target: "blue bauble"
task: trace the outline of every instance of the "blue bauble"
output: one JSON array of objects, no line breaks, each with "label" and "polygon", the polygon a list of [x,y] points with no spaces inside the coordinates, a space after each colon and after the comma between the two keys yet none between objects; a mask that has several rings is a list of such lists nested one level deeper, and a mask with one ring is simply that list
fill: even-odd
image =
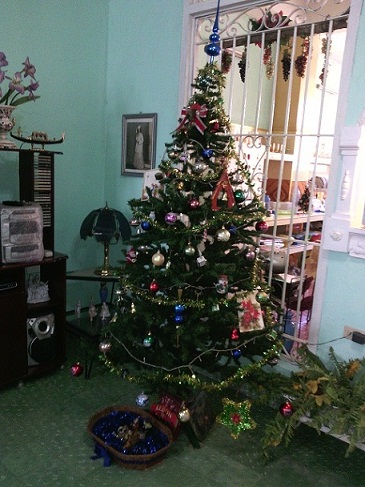
[{"label": "blue bauble", "polygon": [[204,149],[202,152],[202,156],[207,159],[209,159],[213,154],[213,150],[211,149]]},{"label": "blue bauble", "polygon": [[174,317],[175,324],[176,323],[182,323],[184,319],[182,315],[180,314],[176,314]]},{"label": "blue bauble", "polygon": [[242,354],[241,351],[242,350],[236,349],[232,351],[232,356],[237,359],[241,357]]},{"label": "blue bauble", "polygon": [[219,55],[221,50],[220,46],[217,44],[208,44],[204,49],[205,53],[209,55],[214,57]]},{"label": "blue bauble", "polygon": [[150,230],[152,225],[151,224],[149,221],[142,221],[141,224],[141,228],[146,231]]},{"label": "blue bauble", "polygon": [[213,33],[209,36],[209,40],[213,43],[218,43],[220,41],[220,37],[217,33]]},{"label": "blue bauble", "polygon": [[182,314],[185,310],[185,306],[181,304],[177,304],[174,308],[176,314]]}]

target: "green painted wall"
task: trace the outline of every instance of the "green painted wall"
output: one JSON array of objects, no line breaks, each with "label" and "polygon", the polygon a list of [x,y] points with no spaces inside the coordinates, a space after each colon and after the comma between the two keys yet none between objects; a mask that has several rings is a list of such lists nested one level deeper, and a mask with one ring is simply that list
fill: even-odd
[{"label": "green painted wall", "polygon": [[[20,69],[27,55],[36,67],[40,87],[37,93],[42,97],[34,103],[28,103],[17,109],[15,114],[18,126],[28,135],[35,130],[46,131],[50,137],[57,137],[66,132],[66,141],[54,149],[63,151],[63,155],[56,158],[56,228],[55,237],[57,250],[68,255],[68,269],[89,268],[102,264],[102,247],[92,239],[80,240],[79,229],[84,217],[93,209],[104,206],[106,200],[110,206],[128,214],[127,201],[141,194],[142,179],[137,177],[125,177],[121,175],[121,122],[123,113],[158,112],[157,161],[162,157],[164,145],[176,123],[178,111],[177,103],[178,93],[182,12],[183,4],[181,0],[109,0],[2,0],[0,6],[0,18],[7,21],[1,23],[0,48],[7,55],[9,75]],[[0,201],[18,199],[17,155],[0,152]],[[72,309],[80,296],[84,307],[91,295],[97,299],[97,285],[68,281],[68,308]],[[121,245],[116,245],[111,251],[111,262],[120,258]]]}]

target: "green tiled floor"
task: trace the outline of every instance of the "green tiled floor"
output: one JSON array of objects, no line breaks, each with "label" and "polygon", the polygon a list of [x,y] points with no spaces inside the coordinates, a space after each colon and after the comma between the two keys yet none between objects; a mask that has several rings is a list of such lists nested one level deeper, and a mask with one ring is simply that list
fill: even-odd
[{"label": "green tiled floor", "polygon": [[49,376],[26,383],[23,387],[14,387],[0,391],[0,486],[13,487],[121,487],[282,487],[358,487],[365,485],[364,474],[365,452],[356,451],[345,459],[346,445],[331,437],[318,434],[306,426],[301,426],[295,438],[288,449],[281,447],[274,450],[269,462],[263,459],[260,447],[260,433],[264,425],[262,414],[253,408],[252,413],[258,425],[257,429],[242,433],[236,441],[232,439],[227,429],[217,423],[200,449],[193,449],[185,435],[181,434],[171,448],[163,463],[146,471],[126,470],[115,464],[104,468],[101,460],[92,461],[93,445],[86,428],[88,419],[98,410],[114,404],[134,404],[135,398],[141,391],[139,387],[128,383],[105,370],[100,366],[95,367],[90,379],[72,377],[69,370],[71,365],[83,357],[78,357],[74,347],[70,347],[69,356],[64,368]]}]

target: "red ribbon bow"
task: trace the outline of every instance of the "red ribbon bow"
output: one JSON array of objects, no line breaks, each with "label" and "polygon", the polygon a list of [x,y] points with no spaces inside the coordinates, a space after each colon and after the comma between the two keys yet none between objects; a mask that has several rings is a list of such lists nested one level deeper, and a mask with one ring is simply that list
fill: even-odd
[{"label": "red ribbon bow", "polygon": [[190,106],[183,109],[181,113],[182,117],[183,117],[179,125],[176,130],[176,131],[180,130],[184,126],[187,121],[194,125],[201,134],[203,134],[205,129],[207,128],[201,118],[206,118],[208,110],[205,104],[201,105],[196,103]]}]

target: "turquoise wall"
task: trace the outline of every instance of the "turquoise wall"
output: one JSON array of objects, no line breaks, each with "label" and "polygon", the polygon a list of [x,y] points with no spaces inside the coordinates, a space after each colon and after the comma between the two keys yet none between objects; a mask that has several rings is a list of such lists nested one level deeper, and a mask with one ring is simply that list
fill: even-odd
[{"label": "turquoise wall", "polygon": [[[84,217],[93,209],[104,206],[105,202],[128,215],[127,200],[141,195],[142,178],[121,176],[121,122],[123,113],[158,112],[157,160],[162,157],[164,146],[176,124],[179,76],[180,46],[183,4],[181,0],[162,0],[158,2],[149,0],[61,0],[2,0],[0,4],[0,18],[7,21],[1,23],[0,50],[5,52],[9,62],[8,71],[11,75],[20,68],[27,55],[36,67],[40,99],[33,103],[28,103],[17,109],[15,114],[18,125],[26,135],[35,130],[46,131],[52,139],[66,133],[65,143],[54,148],[63,152],[62,156],[56,156],[55,231],[56,250],[68,254],[68,269],[89,268],[102,264],[102,247],[92,239],[84,241],[79,238],[79,229]],[[17,155],[0,152],[0,200],[18,199]],[[81,297],[83,306],[91,296],[97,296],[97,285],[68,281],[68,309],[73,308],[75,301]],[[121,244],[111,248],[111,261],[120,258]]]}]

